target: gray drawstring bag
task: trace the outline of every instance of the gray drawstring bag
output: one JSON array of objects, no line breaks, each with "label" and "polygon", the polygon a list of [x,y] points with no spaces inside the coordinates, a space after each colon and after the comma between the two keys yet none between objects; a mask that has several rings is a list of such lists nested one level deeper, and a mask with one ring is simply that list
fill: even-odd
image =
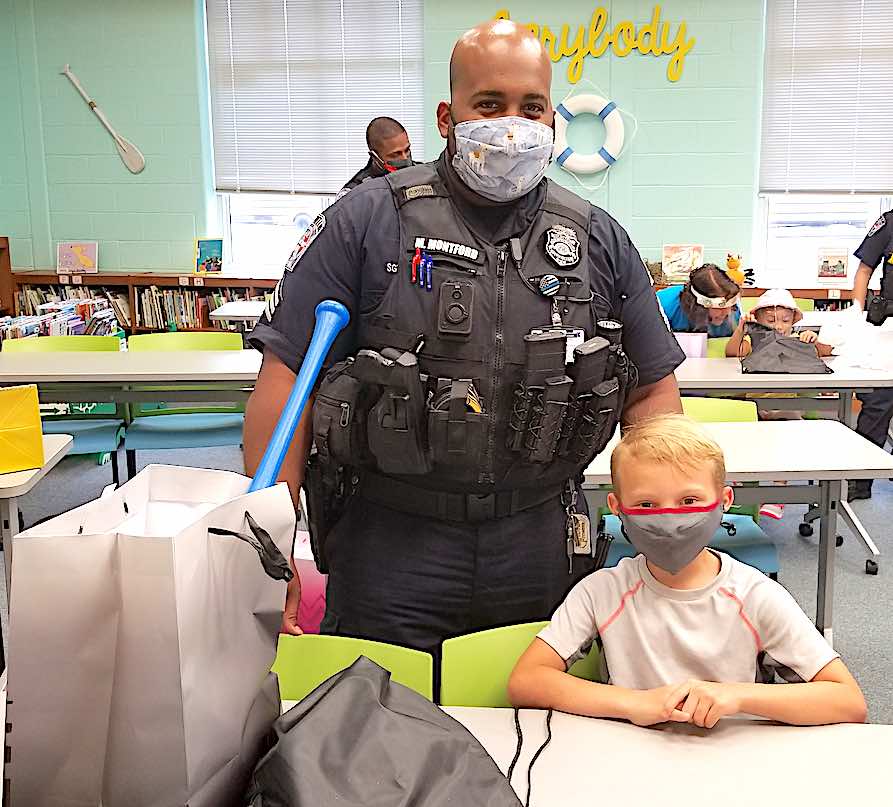
[{"label": "gray drawstring bag", "polygon": [[348,668],[328,679],[274,723],[275,744],[255,767],[246,796],[247,807],[447,807],[520,807],[520,801],[492,758],[466,728],[418,693],[390,680],[390,673],[363,656]]},{"label": "gray drawstring bag", "polygon": [[815,345],[802,342],[796,337],[779,335],[774,329],[751,321],[746,326],[745,334],[751,337],[752,352],[741,359],[741,368],[743,373],[801,373],[808,374],[831,373],[832,369],[818,356]]}]

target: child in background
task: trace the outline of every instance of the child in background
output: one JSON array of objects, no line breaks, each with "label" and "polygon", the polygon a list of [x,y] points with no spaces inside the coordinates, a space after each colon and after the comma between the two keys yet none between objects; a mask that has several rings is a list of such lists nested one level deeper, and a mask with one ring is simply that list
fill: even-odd
[{"label": "child in background", "polygon": [[740,287],[714,264],[705,264],[692,271],[686,284],[670,286],[657,292],[658,301],[673,332],[682,333],[707,333],[709,337],[729,337],[739,323],[741,312],[738,303]]},{"label": "child in background", "polygon": [[[637,424],[628,431],[611,457],[613,488],[608,505],[620,518],[627,536],[641,555],[621,560],[616,567],[597,571],[578,583],[516,665],[509,682],[509,697],[516,707],[555,708],[580,715],[624,719],[643,726],[667,721],[688,722],[711,729],[722,716],[746,713],[797,725],[866,721],[866,705],[859,686],[840,659],[784,588],[753,568],[707,546],[733,499],[732,489],[724,485],[725,467],[721,449],[697,424],[681,415],[665,415]],[[601,641],[610,684],[593,683],[570,675],[565,671],[586,652],[597,636]],[[764,651],[808,684],[761,684],[758,655]]]},{"label": "child in background", "polygon": [[[752,310],[742,319],[726,346],[726,357],[744,358],[752,352],[751,337],[745,334],[746,323],[753,322],[774,329],[780,336],[792,336],[794,325],[802,319],[802,314],[790,292],[781,288],[774,288],[763,293]],[[773,409],[762,403],[758,403],[758,415],[761,420],[792,420],[801,419],[803,415],[802,410],[783,409]],[[817,342],[817,334],[809,329],[799,332],[800,341],[807,344],[813,344],[819,357],[831,356],[832,347]],[[760,514],[778,520],[782,519],[784,514],[784,505],[768,503],[760,507]],[[787,393],[756,393],[746,396],[750,399],[764,400],[774,398],[794,398],[798,396]]]},{"label": "child in background", "polygon": [[[726,356],[741,358],[750,354],[752,349],[750,337],[745,335],[745,325],[751,321],[773,329],[781,336],[792,336],[794,325],[802,319],[802,314],[790,292],[781,288],[774,288],[763,293],[752,310],[739,323],[726,346]],[[831,356],[832,347],[817,342],[817,334],[810,330],[804,330],[798,335],[801,342],[815,344],[818,357]]]}]

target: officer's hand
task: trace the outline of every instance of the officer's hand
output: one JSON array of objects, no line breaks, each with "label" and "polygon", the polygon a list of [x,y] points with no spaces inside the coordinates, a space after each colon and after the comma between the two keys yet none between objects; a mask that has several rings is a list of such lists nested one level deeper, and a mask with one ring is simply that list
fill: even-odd
[{"label": "officer's hand", "polygon": [[299,575],[292,560],[290,564],[294,573],[294,577],[287,585],[287,591],[280,632],[284,634],[295,635],[301,635],[304,633],[298,625],[298,614],[301,598],[301,583]]},{"label": "officer's hand", "polygon": [[811,344],[816,342],[818,337],[817,333],[813,331],[809,330],[804,331],[800,332],[799,337],[800,341],[804,343]]},{"label": "officer's hand", "polygon": [[689,722],[691,714],[681,710],[681,704],[688,693],[689,682],[676,685],[670,685],[648,690],[634,691],[627,717],[633,723],[640,726],[647,726],[668,721],[675,722]]}]

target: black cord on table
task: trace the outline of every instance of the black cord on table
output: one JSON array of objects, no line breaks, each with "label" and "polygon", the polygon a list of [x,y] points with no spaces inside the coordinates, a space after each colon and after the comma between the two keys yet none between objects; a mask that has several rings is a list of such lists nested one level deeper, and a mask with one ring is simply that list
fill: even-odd
[{"label": "black cord on table", "polygon": [[[532,773],[534,765],[544,750],[550,742],[552,737],[551,726],[551,722],[553,710],[549,709],[547,713],[546,722],[547,737],[534,754],[529,764],[528,769],[527,794],[525,802],[525,807],[530,807],[530,803],[532,791]],[[507,780],[511,783],[514,770],[520,756],[523,745],[523,732],[520,722],[520,709],[514,708],[514,717],[517,740],[516,750],[507,772]]]}]

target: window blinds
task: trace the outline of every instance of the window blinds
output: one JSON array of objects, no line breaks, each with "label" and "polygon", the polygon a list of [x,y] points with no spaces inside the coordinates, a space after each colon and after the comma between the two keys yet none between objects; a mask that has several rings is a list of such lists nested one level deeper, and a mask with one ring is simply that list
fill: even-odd
[{"label": "window blinds", "polygon": [[762,192],[890,193],[893,188],[893,2],[889,0],[768,0],[764,77],[760,188]]},{"label": "window blinds", "polygon": [[333,194],[367,161],[365,129],[372,117],[389,116],[400,120],[420,153],[423,139],[423,59],[422,0],[206,0],[210,88],[216,187],[220,191],[276,191]]}]

